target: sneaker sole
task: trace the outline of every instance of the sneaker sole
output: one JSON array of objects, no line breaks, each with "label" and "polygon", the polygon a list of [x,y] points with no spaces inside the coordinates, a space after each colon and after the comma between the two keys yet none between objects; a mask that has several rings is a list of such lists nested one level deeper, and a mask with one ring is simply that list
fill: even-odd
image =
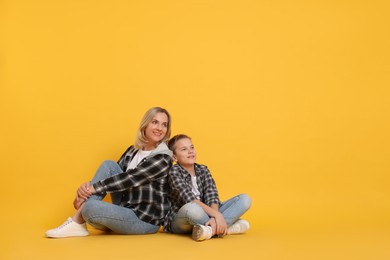
[{"label": "sneaker sole", "polygon": [[192,239],[196,241],[203,241],[199,239],[201,238],[203,232],[202,231],[202,227],[199,225],[195,225],[193,228],[192,235]]},{"label": "sneaker sole", "polygon": [[46,237],[51,238],[59,238],[76,237],[81,237],[88,236],[89,234],[89,232],[75,232],[77,233],[63,234],[46,234],[45,233]]}]

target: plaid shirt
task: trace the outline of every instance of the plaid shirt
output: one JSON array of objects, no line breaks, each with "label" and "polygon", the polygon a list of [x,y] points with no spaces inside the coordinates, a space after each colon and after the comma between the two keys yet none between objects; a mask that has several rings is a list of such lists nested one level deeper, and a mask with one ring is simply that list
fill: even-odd
[{"label": "plaid shirt", "polygon": [[[165,219],[164,224],[164,230],[171,233],[171,225],[177,213],[182,206],[186,204],[195,200],[196,198],[192,191],[192,187],[191,176],[185,169],[178,164],[177,164],[170,168],[168,177],[169,187],[170,188],[169,195],[169,199],[171,204],[171,208],[168,213]],[[211,175],[210,171],[208,169],[206,165],[195,164],[195,174],[197,178],[197,183],[200,194],[200,201],[211,207],[212,204],[220,204],[219,197],[215,182]]]},{"label": "plaid shirt", "polygon": [[131,145],[121,157],[118,162],[119,165],[124,172],[105,179],[93,184],[97,193],[106,193],[123,192],[121,206],[132,209],[141,220],[154,225],[161,225],[169,208],[169,202],[167,198],[168,194],[168,186],[167,177],[169,169],[172,164],[171,159],[171,153],[164,142],[148,156],[141,161],[136,168],[126,171],[128,165],[134,157],[138,150]]}]

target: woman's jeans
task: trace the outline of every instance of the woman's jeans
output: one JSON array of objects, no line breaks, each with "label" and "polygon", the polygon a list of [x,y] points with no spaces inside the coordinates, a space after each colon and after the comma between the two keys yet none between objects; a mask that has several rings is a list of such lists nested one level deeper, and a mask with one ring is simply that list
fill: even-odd
[{"label": "woman's jeans", "polygon": [[[190,202],[181,207],[175,217],[172,223],[171,227],[173,233],[191,233],[193,225],[200,224],[204,225],[210,218],[206,212],[197,204],[194,202]],[[241,194],[230,199],[222,203],[218,211],[223,215],[228,226],[230,226],[236,221],[250,208],[251,204],[251,200],[249,196],[245,194]]]},{"label": "woman's jeans", "polygon": [[[106,230],[108,229],[120,234],[146,234],[155,233],[159,230],[159,226],[152,225],[139,219],[135,213],[131,209],[119,206],[121,202],[122,194],[121,192],[119,193],[112,193],[111,196],[112,203],[107,203],[102,201],[106,194],[100,195],[93,195],[86,201],[81,213],[85,221],[97,229]],[[107,160],[102,163],[91,182],[91,184],[123,172],[119,165],[113,161]]]}]

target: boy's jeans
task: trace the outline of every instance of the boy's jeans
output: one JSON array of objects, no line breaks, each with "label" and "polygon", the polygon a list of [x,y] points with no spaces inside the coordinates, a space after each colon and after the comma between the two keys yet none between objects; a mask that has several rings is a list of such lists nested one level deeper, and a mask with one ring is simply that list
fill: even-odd
[{"label": "boy's jeans", "polygon": [[[194,202],[191,202],[186,204],[180,208],[172,223],[172,233],[191,233],[192,231],[193,225],[200,224],[204,225],[209,219],[208,215],[199,205]],[[232,225],[236,221],[249,209],[251,204],[251,200],[249,196],[245,194],[241,194],[222,203],[219,210],[223,215],[228,226]]]}]

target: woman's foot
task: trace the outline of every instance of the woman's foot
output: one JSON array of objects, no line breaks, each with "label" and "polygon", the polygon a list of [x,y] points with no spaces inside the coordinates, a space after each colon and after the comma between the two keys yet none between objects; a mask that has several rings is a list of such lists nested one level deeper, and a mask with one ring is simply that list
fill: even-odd
[{"label": "woman's foot", "polygon": [[51,238],[62,238],[69,237],[88,236],[89,234],[85,222],[81,224],[77,223],[70,217],[63,223],[63,224],[56,228],[46,231],[45,236]]},{"label": "woman's foot", "polygon": [[74,208],[77,210],[81,207],[81,205],[87,200],[80,198],[77,194],[76,197],[73,203]]}]

